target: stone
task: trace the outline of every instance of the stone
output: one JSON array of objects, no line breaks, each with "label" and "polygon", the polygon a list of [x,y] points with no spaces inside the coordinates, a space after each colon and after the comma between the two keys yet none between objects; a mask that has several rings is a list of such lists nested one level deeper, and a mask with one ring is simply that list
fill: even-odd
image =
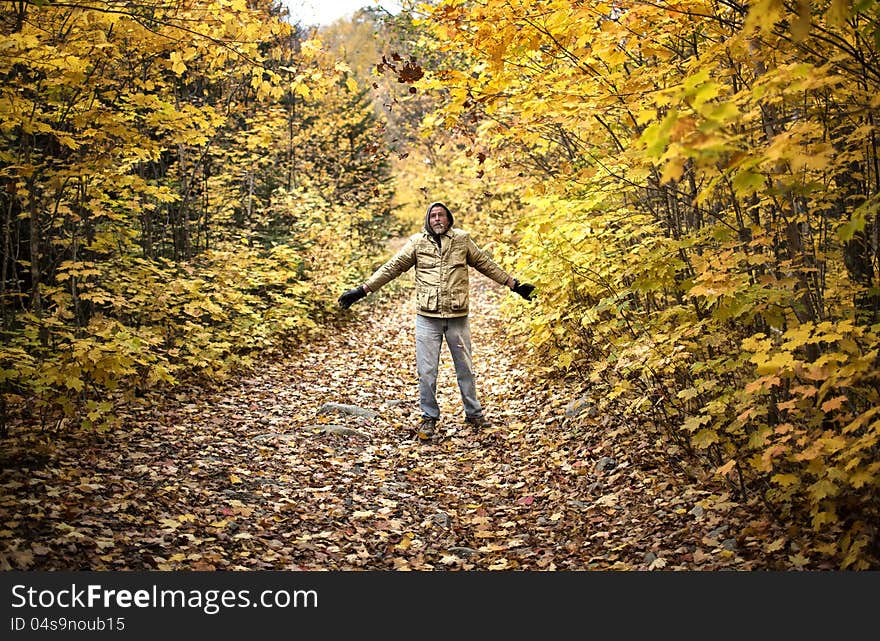
[{"label": "stone", "polygon": [[327,402],[318,409],[318,414],[327,414],[335,412],[368,418],[377,418],[379,415],[376,411],[354,405],[337,403],[333,402]]},{"label": "stone", "polygon": [[591,399],[591,397],[585,395],[569,403],[564,409],[564,414],[567,420],[568,419],[574,418],[584,413],[589,417],[594,417],[598,415],[598,411]]},{"label": "stone", "polygon": [[317,431],[326,434],[330,434],[346,436],[356,436],[368,438],[368,434],[360,430],[342,425],[334,424],[317,424],[313,425],[309,425],[305,427],[306,430]]}]

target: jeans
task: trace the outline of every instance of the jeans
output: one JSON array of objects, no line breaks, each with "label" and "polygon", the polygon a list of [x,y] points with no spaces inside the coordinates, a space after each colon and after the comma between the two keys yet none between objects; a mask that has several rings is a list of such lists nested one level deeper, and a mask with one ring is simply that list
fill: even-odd
[{"label": "jeans", "polygon": [[419,381],[420,409],[423,416],[435,419],[439,418],[440,412],[436,397],[437,381],[441,346],[445,337],[453,361],[459,388],[464,406],[466,417],[477,417],[482,415],[482,407],[477,397],[473,371],[470,331],[468,317],[436,318],[416,315],[416,356]]}]

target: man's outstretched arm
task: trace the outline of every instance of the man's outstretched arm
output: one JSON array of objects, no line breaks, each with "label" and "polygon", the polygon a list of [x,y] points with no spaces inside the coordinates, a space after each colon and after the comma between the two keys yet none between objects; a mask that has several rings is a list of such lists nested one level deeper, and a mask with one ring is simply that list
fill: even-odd
[{"label": "man's outstretched arm", "polygon": [[513,279],[513,285],[510,289],[525,299],[530,301],[533,300],[533,293],[535,289],[534,285],[527,283],[522,283],[517,279]]},{"label": "man's outstretched arm", "polygon": [[353,304],[367,295],[367,293],[362,285],[344,292],[338,299],[338,303],[342,308],[347,309]]},{"label": "man's outstretched arm", "polygon": [[488,253],[477,246],[472,239],[468,238],[468,263],[484,275],[507,287],[527,300],[532,300],[535,286],[527,283],[522,283],[517,279],[510,275],[492,260]]},{"label": "man's outstretched arm", "polygon": [[415,265],[415,244],[411,238],[403,248],[396,253],[393,257],[373,273],[364,284],[349,290],[342,294],[338,300],[339,305],[346,309],[369,293],[374,292]]}]

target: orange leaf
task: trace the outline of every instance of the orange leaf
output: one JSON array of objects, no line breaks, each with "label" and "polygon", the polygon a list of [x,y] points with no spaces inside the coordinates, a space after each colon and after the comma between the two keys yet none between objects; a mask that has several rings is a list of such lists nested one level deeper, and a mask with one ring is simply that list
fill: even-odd
[{"label": "orange leaf", "polygon": [[847,400],[847,397],[842,395],[833,398],[829,400],[822,404],[821,408],[824,412],[828,412],[832,410],[840,409],[844,401]]},{"label": "orange leaf", "polygon": [[723,476],[728,474],[733,470],[736,465],[736,460],[731,460],[715,469],[715,473],[720,476]]}]

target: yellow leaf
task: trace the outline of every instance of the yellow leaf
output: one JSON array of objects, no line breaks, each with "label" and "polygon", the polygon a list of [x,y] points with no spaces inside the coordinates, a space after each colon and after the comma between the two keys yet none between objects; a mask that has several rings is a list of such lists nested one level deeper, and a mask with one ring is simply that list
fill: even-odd
[{"label": "yellow leaf", "polygon": [[735,119],[740,115],[740,111],[734,103],[730,102],[724,102],[716,105],[712,105],[711,109],[706,110],[703,114],[707,119],[716,123],[726,123]]},{"label": "yellow leaf", "polygon": [[697,430],[702,425],[710,421],[712,419],[709,416],[701,415],[699,416],[692,416],[687,418],[682,425],[682,429],[693,432]]},{"label": "yellow leaf", "polygon": [[234,484],[238,484],[241,483],[241,478],[237,475],[232,473],[229,477],[230,482]]},{"label": "yellow leaf", "polygon": [[866,485],[872,485],[875,481],[875,475],[864,469],[860,469],[852,474],[849,479],[849,483],[856,489],[860,488]]},{"label": "yellow leaf", "polygon": [[825,452],[831,454],[835,453],[845,448],[849,442],[844,436],[830,436],[828,437],[824,437],[819,440]]},{"label": "yellow leaf", "polygon": [[783,9],[783,4],[782,0],[756,0],[750,4],[744,31],[747,33],[757,29],[764,33],[770,33],[775,25],[781,17]]},{"label": "yellow leaf", "polygon": [[791,368],[795,362],[791,354],[786,352],[774,353],[769,359],[766,354],[756,354],[750,359],[757,363],[756,372],[761,375],[775,374]]},{"label": "yellow leaf", "polygon": [[815,502],[825,498],[838,495],[839,491],[835,483],[827,479],[821,479],[809,486],[809,493]]},{"label": "yellow leaf", "polygon": [[794,474],[786,473],[782,473],[780,474],[776,474],[771,477],[771,481],[775,483],[784,487],[791,486],[800,485],[800,477]]},{"label": "yellow leaf", "polygon": [[666,183],[674,180],[678,180],[682,175],[684,170],[684,166],[686,159],[681,157],[676,157],[669,160],[664,167],[661,177],[661,184]]},{"label": "yellow leaf", "polygon": [[830,511],[819,511],[813,515],[812,524],[814,528],[818,529],[824,525],[837,523],[838,519],[835,513]]},{"label": "yellow leaf", "polygon": [[773,552],[777,551],[781,549],[785,546],[786,542],[785,537],[781,537],[766,545],[764,549],[768,552]]},{"label": "yellow leaf", "polygon": [[355,93],[358,91],[358,84],[352,76],[348,76],[345,81],[347,87],[350,92]]},{"label": "yellow leaf", "polygon": [[714,443],[718,443],[719,439],[717,434],[714,430],[708,429],[703,429],[695,434],[692,440],[694,446],[700,449],[705,449]]},{"label": "yellow leaf", "polygon": [[188,69],[182,59],[180,52],[171,52],[170,58],[172,65],[172,70],[175,74],[180,75],[184,73]]}]

